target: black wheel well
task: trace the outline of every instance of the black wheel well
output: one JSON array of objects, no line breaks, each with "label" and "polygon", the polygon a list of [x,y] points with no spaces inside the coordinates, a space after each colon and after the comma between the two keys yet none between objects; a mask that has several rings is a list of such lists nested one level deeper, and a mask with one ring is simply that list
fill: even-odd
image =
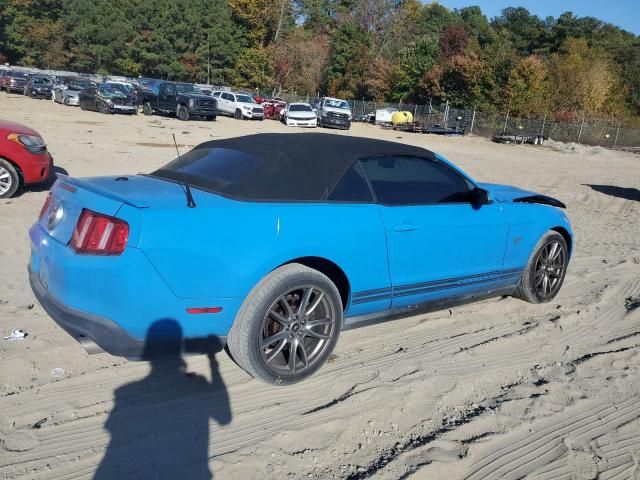
[{"label": "black wheel well", "polygon": [[304,265],[315,270],[319,271],[325,275],[336,285],[341,297],[343,308],[346,308],[350,292],[350,286],[349,281],[345,273],[338,265],[331,261],[321,257],[307,256],[309,257],[302,257],[291,260],[286,264],[295,263]]},{"label": "black wheel well", "polygon": [[557,232],[561,235],[562,235],[566,242],[570,255],[572,252],[572,241],[571,237],[569,233],[565,228],[560,226],[557,226],[552,228],[552,230]]}]

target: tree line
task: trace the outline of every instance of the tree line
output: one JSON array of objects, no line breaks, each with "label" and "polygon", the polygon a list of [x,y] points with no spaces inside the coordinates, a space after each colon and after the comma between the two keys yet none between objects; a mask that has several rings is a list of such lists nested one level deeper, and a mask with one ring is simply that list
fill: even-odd
[{"label": "tree line", "polygon": [[542,19],[522,7],[505,8],[498,17],[488,19],[477,6],[451,10],[437,3],[424,4],[418,0],[0,0],[0,61],[41,68],[133,76],[147,76],[273,91],[286,91],[314,95],[320,93],[346,98],[413,103],[444,102],[491,111],[505,111],[524,116],[548,114],[571,117],[574,113],[627,116],[640,116],[640,37],[593,17],[578,17],[569,12]]}]

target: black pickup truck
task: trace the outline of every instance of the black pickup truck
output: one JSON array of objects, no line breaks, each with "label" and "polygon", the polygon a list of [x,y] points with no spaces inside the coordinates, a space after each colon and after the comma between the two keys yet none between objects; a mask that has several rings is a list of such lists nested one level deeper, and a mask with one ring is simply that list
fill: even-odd
[{"label": "black pickup truck", "polygon": [[147,90],[142,90],[141,93],[140,103],[143,107],[143,112],[146,116],[154,113],[175,114],[179,120],[188,121],[193,116],[203,117],[208,120],[214,120],[218,114],[217,102],[215,98],[205,95],[196,85],[183,83],[163,82],[157,86],[157,93]]}]

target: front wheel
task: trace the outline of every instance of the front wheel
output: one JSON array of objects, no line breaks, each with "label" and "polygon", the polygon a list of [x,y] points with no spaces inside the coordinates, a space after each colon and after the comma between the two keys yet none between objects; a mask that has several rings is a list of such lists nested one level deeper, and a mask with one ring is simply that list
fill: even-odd
[{"label": "front wheel", "polygon": [[332,281],[322,273],[300,264],[289,264],[276,269],[268,275],[252,290],[243,303],[228,337],[228,346],[233,359],[251,375],[271,384],[284,385],[299,382],[316,372],[327,360],[336,345],[342,325],[343,314],[340,294]]},{"label": "front wheel", "polygon": [[150,102],[144,102],[143,107],[143,114],[148,116],[153,114],[153,110],[151,105]]},{"label": "front wheel", "polygon": [[18,173],[11,163],[1,158],[0,159],[0,198],[10,198],[17,190],[20,183],[20,179]]},{"label": "front wheel", "polygon": [[189,119],[189,113],[186,107],[179,105],[177,108],[177,118],[182,121],[188,121]]},{"label": "front wheel", "polygon": [[234,116],[235,119],[240,120],[243,118],[242,112],[239,109],[235,111]]},{"label": "front wheel", "polygon": [[556,296],[562,286],[565,276],[569,258],[568,247],[565,238],[556,231],[550,230],[539,240],[521,277],[515,296],[531,303],[543,303],[548,302]]}]

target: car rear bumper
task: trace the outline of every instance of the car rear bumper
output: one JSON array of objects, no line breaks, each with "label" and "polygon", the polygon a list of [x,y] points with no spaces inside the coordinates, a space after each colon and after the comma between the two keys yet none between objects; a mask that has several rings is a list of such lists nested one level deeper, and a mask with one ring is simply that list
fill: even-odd
[{"label": "car rear bumper", "polygon": [[[241,299],[219,298],[183,299],[174,295],[141,250],[129,247],[120,256],[97,256],[76,254],[66,243],[66,238],[57,238],[38,221],[29,231],[31,242],[31,257],[29,268],[31,286],[38,300],[53,319],[75,338],[85,345],[89,340],[105,351],[115,355],[139,359],[147,343],[147,338],[154,326],[162,322],[171,322],[177,325],[184,345],[192,345],[182,350],[188,353],[210,353],[212,349],[210,341],[223,346]],[[186,310],[195,307],[220,307],[221,313],[191,314]],[[74,205],[57,196],[68,216],[73,217]],[[79,190],[71,195],[81,195]]]},{"label": "car rear bumper", "polygon": [[88,340],[95,343],[101,349],[113,355],[131,358],[143,358],[145,342],[129,335],[126,331],[110,320],[68,307],[51,295],[42,284],[37,274],[28,267],[30,284],[33,292],[39,302],[53,320],[75,339],[85,346]]}]

